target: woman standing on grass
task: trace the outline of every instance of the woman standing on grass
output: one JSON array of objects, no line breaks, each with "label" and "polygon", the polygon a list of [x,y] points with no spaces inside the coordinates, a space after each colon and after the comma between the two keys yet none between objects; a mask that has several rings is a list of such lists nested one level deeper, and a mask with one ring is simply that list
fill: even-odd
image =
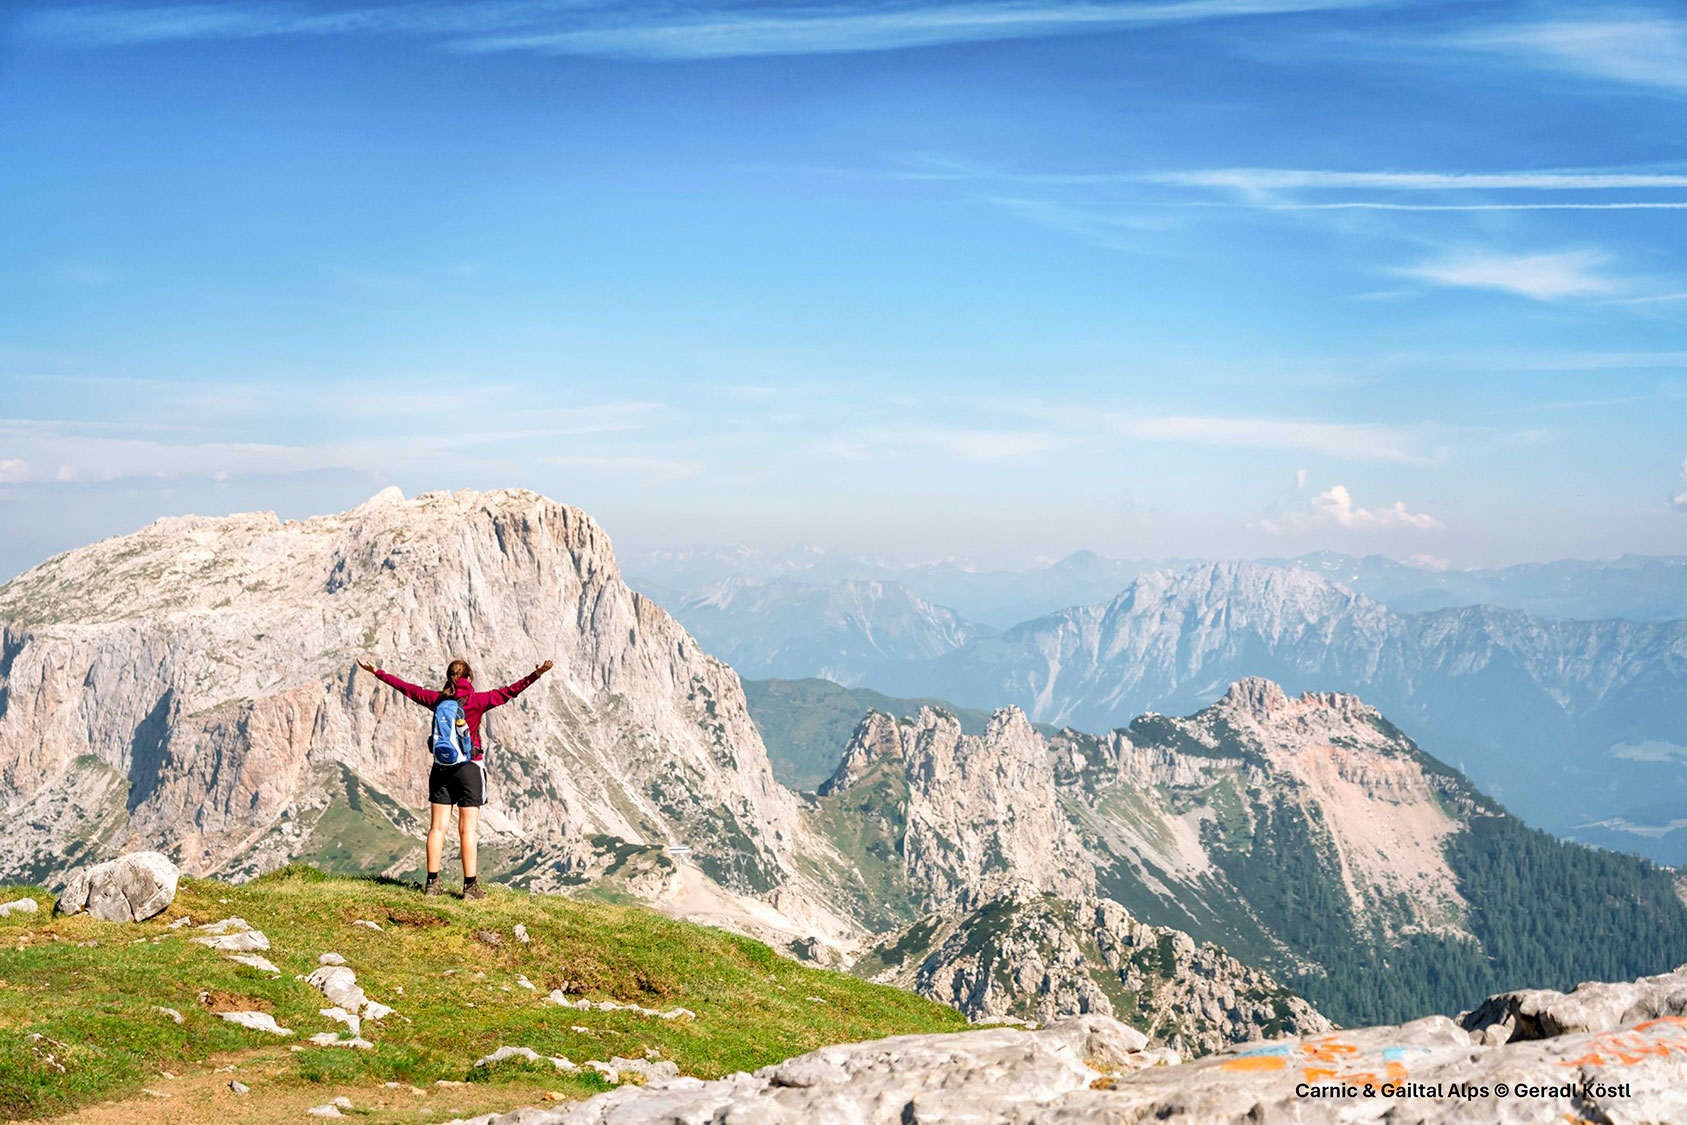
[{"label": "woman standing on grass", "polygon": [[427,873],[424,894],[440,895],[439,874],[450,808],[457,808],[461,858],[464,876],[463,898],[482,899],[486,894],[478,884],[477,853],[478,810],[485,802],[485,769],[480,727],[485,712],[512,700],[554,666],[549,659],[518,682],[487,692],[474,691],[469,663],[456,658],[448,664],[443,689],[436,691],[413,685],[360,659],[358,666],[424,707],[436,711],[443,700],[456,700],[466,721],[468,759],[453,765],[434,764],[429,775],[431,822],[426,845]]}]

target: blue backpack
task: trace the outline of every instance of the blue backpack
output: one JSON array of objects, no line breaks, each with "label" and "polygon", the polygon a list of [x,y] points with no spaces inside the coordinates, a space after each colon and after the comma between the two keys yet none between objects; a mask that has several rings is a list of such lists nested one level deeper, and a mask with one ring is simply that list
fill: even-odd
[{"label": "blue backpack", "polygon": [[429,745],[436,763],[442,766],[454,766],[469,761],[473,755],[473,748],[465,711],[459,701],[453,697],[443,697],[435,706],[432,728],[429,737]]}]

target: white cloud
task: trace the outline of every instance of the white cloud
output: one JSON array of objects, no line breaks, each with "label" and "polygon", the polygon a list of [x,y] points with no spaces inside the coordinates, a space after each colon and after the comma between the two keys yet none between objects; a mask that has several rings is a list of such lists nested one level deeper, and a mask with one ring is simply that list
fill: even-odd
[{"label": "white cloud", "polygon": [[957,457],[968,460],[993,460],[1031,455],[1070,445],[1070,439],[1054,433],[1031,431],[1014,432],[985,430],[962,430],[941,429],[923,431],[917,437]]},{"label": "white cloud", "polygon": [[[1687,487],[1672,498],[1671,504],[1676,510],[1687,511]],[[1683,484],[1687,486],[1687,459],[1684,459],[1680,469],[1680,476]]]},{"label": "white cloud", "polygon": [[808,446],[815,453],[828,458],[862,462],[904,457],[915,450],[933,450],[960,460],[987,461],[1029,456],[1071,445],[1075,439],[1069,436],[1045,431],[1013,431],[986,429],[960,429],[932,427],[920,429],[885,429],[869,435],[819,439]]},{"label": "white cloud", "polygon": [[1635,17],[1552,21],[1496,28],[1455,38],[1449,41],[1454,46],[1508,53],[1551,68],[1595,78],[1687,93],[1687,22],[1650,16]]},{"label": "white cloud", "polygon": [[26,461],[19,459],[0,459],[0,482],[8,483],[22,481],[28,478],[29,466]]},{"label": "white cloud", "polygon": [[1614,293],[1621,288],[1620,283],[1595,271],[1609,262],[1609,256],[1597,251],[1582,250],[1528,255],[1508,255],[1474,251],[1451,255],[1395,271],[1403,275],[1443,286],[1494,289],[1542,301],[1554,301],[1569,297],[1600,296]]},{"label": "white cloud", "polygon": [[944,44],[1081,34],[1102,30],[1219,19],[1382,6],[1391,0],[1164,0],[1124,3],[1117,0],[1001,0],[989,2],[894,5],[867,4],[740,9],[698,13],[690,6],[595,3],[416,3],[321,11],[302,4],[234,3],[114,8],[75,7],[42,15],[27,25],[35,35],[56,41],[95,46],[176,40],[379,34],[406,36],[469,52],[528,51],[552,54],[663,59],[691,59],[877,51]]},{"label": "white cloud", "polygon": [[1232,168],[1151,173],[1136,178],[1146,182],[1229,189],[1249,194],[1292,189],[1339,190],[1359,189],[1416,191],[1511,190],[1587,190],[1644,189],[1687,187],[1687,174],[1572,171],[1512,171],[1491,173],[1404,171],[1359,171],[1314,169]]},{"label": "white cloud", "polygon": [[1305,468],[1297,469],[1296,476],[1296,486],[1297,490],[1303,490],[1306,486],[1308,482],[1308,472]]},{"label": "white cloud", "polygon": [[1421,449],[1421,435],[1415,428],[1367,423],[1338,423],[1260,418],[1183,416],[1143,418],[1122,415],[1113,420],[1114,428],[1123,435],[1147,439],[1187,441],[1210,445],[1292,449],[1351,459],[1410,462],[1430,460]]},{"label": "white cloud", "polygon": [[1409,512],[1403,501],[1396,501],[1390,506],[1368,509],[1357,506],[1346,486],[1337,484],[1312,498],[1303,505],[1278,512],[1260,522],[1261,529],[1273,534],[1309,530],[1314,528],[1332,526],[1358,531],[1388,529],[1431,530],[1443,527],[1440,520],[1429,514]]}]

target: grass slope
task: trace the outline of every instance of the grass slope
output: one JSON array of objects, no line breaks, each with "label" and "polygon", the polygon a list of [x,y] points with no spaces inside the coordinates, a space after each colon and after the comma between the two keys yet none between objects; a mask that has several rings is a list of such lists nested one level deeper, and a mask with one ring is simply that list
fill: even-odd
[{"label": "grass slope", "polygon": [[[992,712],[959,707],[940,699],[893,698],[867,688],[846,688],[827,680],[812,678],[796,680],[768,679],[743,681],[749,709],[766,745],[776,779],[790,788],[811,791],[832,774],[853,731],[869,711],[875,710],[901,718],[911,717],[926,705],[956,716],[966,734],[983,734]],[[1055,727],[1038,726],[1046,734],[1055,734]]]},{"label": "grass slope", "polygon": [[[428,897],[395,883],[326,876],[312,868],[294,867],[243,885],[184,879],[172,906],[156,919],[129,925],[51,915],[51,895],[31,887],[0,890],[0,902],[29,894],[43,910],[0,919],[0,1119],[36,1118],[78,1110],[78,1120],[99,1115],[93,1103],[158,1091],[185,1090],[197,1075],[206,1112],[258,1119],[260,1105],[287,1106],[292,1120],[302,1107],[346,1093],[357,1106],[407,1098],[413,1104],[380,1120],[435,1120],[530,1102],[547,1090],[580,1097],[604,1088],[603,1080],[520,1063],[475,1069],[473,1061],[506,1044],[575,1061],[657,1054],[700,1078],[750,1069],[829,1043],[965,1027],[960,1014],[906,992],[803,966],[753,940],[667,918],[646,910],[496,889],[482,903]],[[343,954],[369,996],[395,1008],[397,1014],[363,1027],[373,1051],[293,1045],[337,1025],[318,1014],[330,1002],[300,979],[326,950]],[[240,965],[190,940],[198,931],[166,925],[186,914],[197,924],[237,915],[268,936],[279,977]],[[636,1003],[652,1009],[689,1008],[698,1018],[666,1021],[629,1012],[577,1011],[544,1002],[549,990],[560,987],[575,997]],[[215,1010],[265,1010],[297,1034],[286,1041],[224,1021]],[[231,1075],[254,1087],[243,1100],[225,1090]],[[105,1116],[116,1121],[145,1115],[107,1106]],[[155,1008],[174,1008],[185,1017],[179,1026]],[[530,943],[514,938],[515,924],[525,923]],[[358,918],[377,922],[381,932],[352,924]],[[213,1064],[236,1070],[209,1080]],[[402,1083],[407,1092],[393,1096],[386,1082]],[[438,1088],[439,1079],[472,1085]]]}]

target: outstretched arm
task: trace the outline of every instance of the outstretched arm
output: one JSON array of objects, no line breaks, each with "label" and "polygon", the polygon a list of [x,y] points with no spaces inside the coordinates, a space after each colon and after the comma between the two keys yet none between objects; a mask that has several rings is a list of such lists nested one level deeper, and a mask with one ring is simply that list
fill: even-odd
[{"label": "outstretched arm", "polygon": [[548,660],[536,668],[525,677],[507,686],[495,689],[487,693],[490,698],[489,706],[496,707],[513,699],[554,666],[553,661]]},{"label": "outstretched arm", "polygon": [[431,708],[437,704],[440,698],[440,692],[411,684],[389,673],[375,667],[366,660],[358,660],[358,667],[374,675],[383,682],[394,688],[411,700],[423,706]]}]

